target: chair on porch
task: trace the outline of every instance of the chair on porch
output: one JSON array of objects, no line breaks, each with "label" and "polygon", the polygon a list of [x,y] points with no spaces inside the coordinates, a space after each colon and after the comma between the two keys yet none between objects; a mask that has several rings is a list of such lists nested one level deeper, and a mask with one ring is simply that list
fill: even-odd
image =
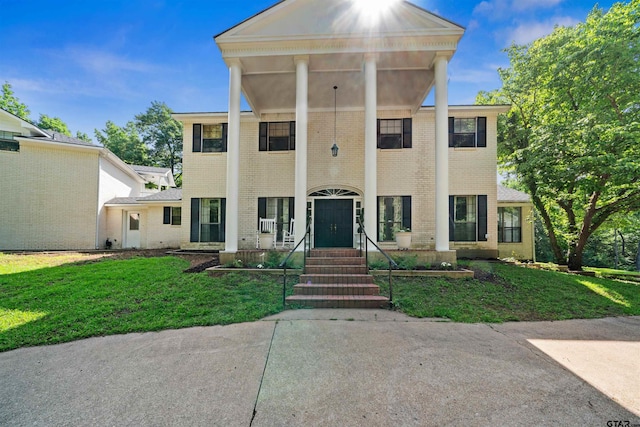
[{"label": "chair on porch", "polygon": [[277,231],[277,227],[276,218],[259,218],[259,226],[256,235],[256,248],[260,250],[260,234],[265,233],[272,234],[273,238],[273,248],[275,248],[277,240],[276,237]]},{"label": "chair on porch", "polygon": [[284,248],[285,246],[289,247],[293,247],[295,243],[295,219],[291,219],[290,222],[289,226],[289,230],[283,230],[282,247]]}]

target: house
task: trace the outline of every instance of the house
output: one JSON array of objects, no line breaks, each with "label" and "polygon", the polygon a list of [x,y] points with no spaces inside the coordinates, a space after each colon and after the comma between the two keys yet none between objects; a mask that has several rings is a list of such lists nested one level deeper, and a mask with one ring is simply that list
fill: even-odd
[{"label": "house", "polygon": [[84,250],[104,248],[108,237],[117,238],[124,234],[126,217],[120,212],[120,224],[116,231],[110,230],[116,220],[107,218],[107,202],[117,197],[157,197],[158,190],[146,190],[144,186],[151,182],[156,186],[173,186],[173,177],[167,175],[167,170],[143,170],[139,173],[105,148],[38,127],[0,108],[0,201],[0,250]]},{"label": "house", "polygon": [[[508,111],[508,106],[448,106],[447,68],[465,28],[407,2],[388,2],[387,9],[376,12],[377,3],[354,0],[284,0],[214,37],[229,70],[229,112],[220,113],[178,113],[173,116],[184,124],[183,183],[183,231],[181,248],[220,249],[223,262],[255,247],[259,218],[277,218],[279,241],[292,219],[309,218],[312,247],[352,247],[356,245],[357,217],[363,217],[366,231],[384,250],[398,249],[393,237],[399,229],[411,228],[411,249],[429,252],[431,261],[455,262],[457,253],[470,256],[498,257],[496,158],[497,115]],[[297,240],[305,234],[306,220],[294,221]],[[429,91],[435,90],[435,107],[421,106]],[[241,112],[241,94],[251,107],[251,112]]]},{"label": "house", "polygon": [[535,261],[534,208],[530,196],[526,193],[499,185],[498,186],[498,249],[500,258],[512,258],[520,260],[530,260]]}]

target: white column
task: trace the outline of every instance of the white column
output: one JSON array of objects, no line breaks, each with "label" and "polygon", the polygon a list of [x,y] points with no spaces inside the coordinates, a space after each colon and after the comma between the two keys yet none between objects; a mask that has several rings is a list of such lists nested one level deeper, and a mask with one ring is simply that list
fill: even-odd
[{"label": "white column", "polygon": [[446,57],[438,56],[435,60],[435,154],[436,161],[435,168],[435,177],[436,193],[435,195],[436,213],[435,223],[436,227],[436,251],[449,251],[449,180],[448,141],[448,104],[447,71],[448,65]]},{"label": "white column", "polygon": [[238,219],[239,210],[240,146],[240,130],[241,84],[242,72],[239,60],[229,61],[230,82],[229,87],[228,132],[227,165],[226,207],[225,244],[225,252],[230,253],[234,253],[238,251],[239,223]]},{"label": "white column", "polygon": [[[365,60],[365,142],[364,167],[365,169],[364,200],[364,221],[366,232],[372,240],[377,241],[377,220],[376,216],[377,210],[377,70],[376,57],[373,55],[366,55]],[[377,250],[370,246],[368,250]]]},{"label": "white column", "polygon": [[[309,60],[308,56],[294,57],[296,68],[296,144],[295,153],[296,157],[295,170],[295,206],[294,210],[295,224],[295,237],[296,243],[301,239],[306,230],[307,204],[307,157],[308,135],[308,64]],[[305,246],[301,245],[297,251],[303,251]]]}]

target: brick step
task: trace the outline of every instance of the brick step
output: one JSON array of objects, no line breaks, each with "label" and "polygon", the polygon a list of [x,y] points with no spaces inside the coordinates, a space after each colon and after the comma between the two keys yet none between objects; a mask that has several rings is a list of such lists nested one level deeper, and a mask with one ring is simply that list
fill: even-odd
[{"label": "brick step", "polygon": [[373,284],[301,284],[294,285],[294,295],[375,295],[379,295],[380,289],[379,287]]},{"label": "brick step", "polygon": [[367,295],[294,295],[286,298],[286,302],[317,308],[386,308],[389,303],[388,298],[383,296]]},{"label": "brick step", "polygon": [[360,251],[356,249],[344,248],[331,248],[329,249],[311,249],[310,254],[311,257],[360,257]]},{"label": "brick step", "polygon": [[364,275],[368,273],[366,265],[308,265],[305,269],[305,274],[349,274],[347,275],[355,274]]},{"label": "brick step", "polygon": [[315,265],[365,265],[365,257],[310,257],[306,259],[306,266]]},{"label": "brick step", "polygon": [[373,276],[366,274],[351,274],[347,275],[337,274],[302,274],[300,277],[300,282],[304,284],[374,284]]}]

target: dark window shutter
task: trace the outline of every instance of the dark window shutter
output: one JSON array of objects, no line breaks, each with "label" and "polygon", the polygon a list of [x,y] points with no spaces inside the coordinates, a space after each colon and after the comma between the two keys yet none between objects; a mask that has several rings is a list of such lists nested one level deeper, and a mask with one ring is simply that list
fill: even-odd
[{"label": "dark window shutter", "polygon": [[268,151],[268,123],[266,122],[260,122],[259,127],[259,151]]},{"label": "dark window shutter", "polygon": [[296,130],[296,122],[291,120],[290,125],[290,134],[289,149],[291,150],[295,150]]},{"label": "dark window shutter", "polygon": [[200,124],[193,124],[193,144],[192,151],[195,152],[201,152],[202,150],[201,135],[202,137],[202,125]]},{"label": "dark window shutter", "polygon": [[290,197],[289,200],[289,214],[288,223],[290,223],[290,220],[294,218],[295,218],[295,199],[294,197]]},{"label": "dark window shutter", "polygon": [[488,232],[487,227],[487,195],[478,195],[478,228],[478,232],[477,241],[487,241],[486,233]]},{"label": "dark window shutter", "polygon": [[199,237],[200,221],[199,223],[200,215],[200,198],[191,198],[191,223],[190,225],[191,229],[190,242],[199,242]]},{"label": "dark window shutter", "polygon": [[258,216],[257,227],[259,227],[259,219],[262,218],[266,218],[267,204],[267,199],[263,197],[259,197],[258,200]]},{"label": "dark window shutter", "polygon": [[449,117],[448,120],[449,143],[449,147],[454,147],[454,117]]},{"label": "dark window shutter", "polygon": [[170,224],[171,222],[171,207],[164,207],[163,210],[163,224]]},{"label": "dark window shutter", "polygon": [[[376,241],[382,240],[380,238],[381,234],[380,223],[380,210],[381,198],[382,197],[378,196],[376,206],[377,206],[376,217]],[[366,232],[366,228],[367,224],[365,224],[365,230]],[[369,224],[369,229],[370,231],[371,227]]]},{"label": "dark window shutter", "polygon": [[221,200],[220,198],[220,217],[219,238],[218,242],[225,242],[226,220],[226,198],[222,198]]},{"label": "dark window shutter", "polygon": [[487,120],[486,117],[478,117],[477,120],[477,147],[486,147],[486,124]]},{"label": "dark window shutter", "polygon": [[455,196],[449,196],[449,241],[454,241],[455,226],[454,221],[454,213],[455,215],[454,206],[455,201],[454,198]]},{"label": "dark window shutter", "polygon": [[412,148],[412,119],[410,118],[407,118],[403,119],[403,148]]},{"label": "dark window shutter", "polygon": [[402,196],[402,227],[407,229],[411,229],[411,196]]},{"label": "dark window shutter", "polygon": [[222,126],[222,139],[223,147],[222,151],[225,152],[227,152],[228,142],[228,125],[227,123],[223,123]]},{"label": "dark window shutter", "polygon": [[379,119],[377,119],[377,148],[380,148],[381,143],[381,139],[380,137],[381,133],[380,132],[380,128],[381,120]]}]

